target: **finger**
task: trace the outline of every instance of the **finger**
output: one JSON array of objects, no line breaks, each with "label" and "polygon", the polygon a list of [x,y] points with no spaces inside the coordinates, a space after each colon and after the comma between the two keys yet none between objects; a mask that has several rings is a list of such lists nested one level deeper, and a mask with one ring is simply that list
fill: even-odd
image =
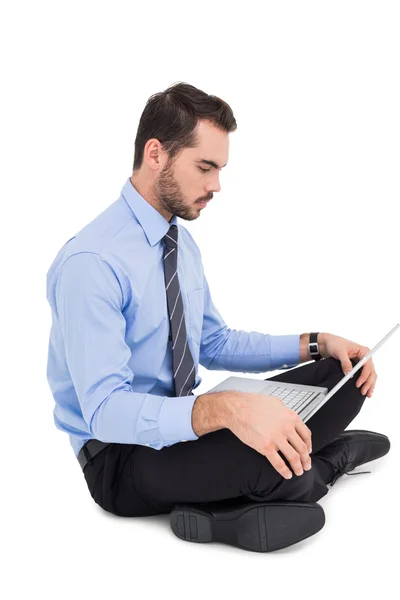
[{"label": "finger", "polygon": [[282,439],[278,444],[280,450],[285,456],[289,462],[292,469],[298,477],[303,474],[303,467],[300,455],[290,443],[286,440]]},{"label": "finger", "polygon": [[357,381],[356,386],[357,388],[361,388],[361,386],[363,386],[361,390],[360,390],[363,396],[364,395],[374,382],[375,375],[374,373],[370,373],[367,378],[362,381]]},{"label": "finger", "polygon": [[311,466],[311,461],[306,443],[303,440],[298,434],[297,431],[292,431],[294,432],[287,436],[287,440],[294,449],[299,456],[303,470],[308,470]]},{"label": "finger", "polygon": [[352,370],[353,366],[347,354],[345,352],[340,358],[342,369],[344,374],[346,374],[350,371]]},{"label": "finger", "polygon": [[373,373],[372,373],[366,382],[363,386],[361,390],[361,394],[363,395],[367,395],[367,393],[371,388],[375,381],[375,377]]},{"label": "finger", "polygon": [[[369,373],[372,370],[374,370],[373,362],[371,357],[363,366],[361,370],[361,374],[364,375],[365,373]],[[367,347],[359,347],[358,351],[355,358],[358,363],[362,358],[364,358],[369,351],[371,350]],[[353,369],[353,364],[352,367]]]},{"label": "finger", "polygon": [[309,453],[311,454],[312,450],[312,433],[311,431],[305,423],[298,416],[298,418],[295,422],[295,427],[296,431],[306,445]]},{"label": "finger", "polygon": [[360,376],[356,383],[356,387],[360,387],[363,383],[367,381],[368,377],[374,372],[372,370],[365,366],[363,368]]},{"label": "finger", "polygon": [[[356,356],[360,361],[364,356],[370,352],[370,348],[368,347],[359,346]],[[369,360],[371,360],[370,358]],[[368,360],[367,362],[369,362]]]},{"label": "finger", "polygon": [[277,450],[269,450],[265,455],[268,460],[278,473],[279,473],[286,479],[292,478],[292,474],[290,470],[284,461],[279,455]]}]

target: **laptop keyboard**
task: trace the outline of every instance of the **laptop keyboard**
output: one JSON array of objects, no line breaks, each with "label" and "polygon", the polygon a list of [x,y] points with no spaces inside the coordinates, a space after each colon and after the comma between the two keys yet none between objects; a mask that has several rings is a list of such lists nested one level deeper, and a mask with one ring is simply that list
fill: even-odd
[{"label": "laptop keyboard", "polygon": [[279,397],[283,401],[286,406],[295,411],[304,404],[304,405],[311,401],[311,397],[316,395],[314,391],[300,390],[295,389],[287,387],[288,388],[282,388],[278,385],[275,389],[268,391],[268,395]]}]

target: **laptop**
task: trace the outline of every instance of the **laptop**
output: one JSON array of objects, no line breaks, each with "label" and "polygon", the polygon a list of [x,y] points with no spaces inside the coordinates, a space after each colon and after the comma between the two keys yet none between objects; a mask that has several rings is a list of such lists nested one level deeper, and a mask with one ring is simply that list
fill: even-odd
[{"label": "laptop", "polygon": [[280,398],[286,406],[293,410],[299,415],[303,422],[306,422],[353,376],[376,351],[380,346],[384,344],[391,335],[400,327],[400,323],[398,323],[376,346],[361,359],[357,363],[330,391],[325,387],[314,386],[284,382],[263,380],[242,377],[232,376],[221,382],[216,386],[204,393],[233,390],[251,393],[256,393]]}]

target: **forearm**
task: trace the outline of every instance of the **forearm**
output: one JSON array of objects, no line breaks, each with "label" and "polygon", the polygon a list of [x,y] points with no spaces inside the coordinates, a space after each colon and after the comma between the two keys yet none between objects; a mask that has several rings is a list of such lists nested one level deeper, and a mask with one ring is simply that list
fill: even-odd
[{"label": "forearm", "polygon": [[[310,333],[302,333],[300,336],[300,363],[307,362],[313,359],[309,353],[308,348]],[[318,344],[320,353],[324,358],[325,346],[325,332],[319,332],[318,337]]]},{"label": "forearm", "polygon": [[199,437],[208,433],[224,428],[228,428],[232,418],[232,404],[233,398],[237,396],[237,391],[222,391],[199,395],[194,403],[192,413],[192,428],[195,434]]},{"label": "forearm", "polygon": [[[230,390],[199,395],[193,405],[191,424],[194,433],[199,437],[208,433],[212,432],[225,428],[229,429],[233,419],[243,400],[243,396],[233,390]],[[300,355],[301,363],[311,359],[308,350],[309,333],[303,333],[300,337]]]},{"label": "forearm", "polygon": [[[223,391],[207,394],[199,395],[193,405],[191,425],[194,432],[198,437],[217,430],[229,427],[235,417],[235,411],[237,411],[242,399],[240,392],[230,391]],[[302,333],[300,336],[300,362],[306,362],[312,360],[312,358],[308,351],[310,333]],[[318,336],[318,342],[321,355],[324,356],[325,350],[325,333],[320,332]]]}]

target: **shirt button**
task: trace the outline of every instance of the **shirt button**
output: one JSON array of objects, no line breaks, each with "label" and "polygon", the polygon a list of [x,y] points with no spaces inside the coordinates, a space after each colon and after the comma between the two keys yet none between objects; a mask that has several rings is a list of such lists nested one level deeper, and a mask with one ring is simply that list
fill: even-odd
[{"label": "shirt button", "polygon": [[286,368],[289,366],[287,364],[282,364],[284,365],[281,367]]}]

